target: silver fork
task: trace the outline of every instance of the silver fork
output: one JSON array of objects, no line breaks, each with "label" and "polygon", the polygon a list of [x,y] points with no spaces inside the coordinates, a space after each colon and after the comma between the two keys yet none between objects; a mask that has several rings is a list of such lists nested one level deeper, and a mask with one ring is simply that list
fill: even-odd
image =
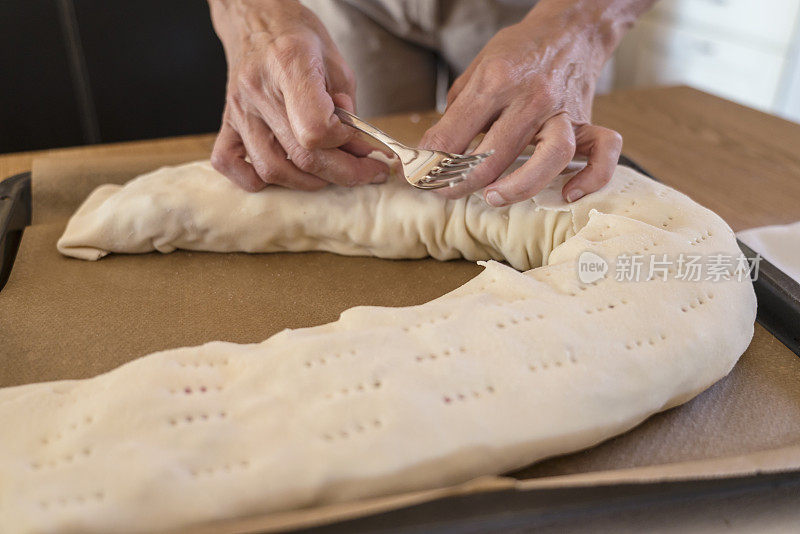
[{"label": "silver fork", "polygon": [[342,122],[367,134],[385,145],[398,156],[402,165],[404,177],[412,186],[422,189],[436,189],[448,186],[452,186],[464,180],[471,171],[482,161],[490,156],[492,152],[468,155],[462,155],[439,151],[407,147],[385,133],[351,113],[336,106],[335,112]]}]

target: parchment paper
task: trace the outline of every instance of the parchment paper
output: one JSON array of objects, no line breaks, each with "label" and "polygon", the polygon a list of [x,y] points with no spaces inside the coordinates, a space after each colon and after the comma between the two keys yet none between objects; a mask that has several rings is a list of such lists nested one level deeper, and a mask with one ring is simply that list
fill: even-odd
[{"label": "parchment paper", "polygon": [[[422,303],[454,289],[480,272],[480,266],[464,261],[407,260],[399,261],[335,256],[327,253],[279,254],[218,254],[178,251],[171,254],[113,255],[93,263],[62,257],[54,246],[69,216],[96,185],[109,182],[122,183],[140,173],[167,164],[208,157],[208,153],[183,153],[169,155],[83,159],[73,157],[36,160],[33,167],[34,223],[25,231],[16,263],[6,288],[0,294],[0,387],[49,380],[90,377],[157,350],[221,340],[256,343],[285,328],[309,326],[334,321],[343,310],[358,305],[402,306]],[[800,469],[800,359],[757,324],[754,341],[730,375],[689,403],[653,417],[634,430],[584,452],[548,460],[504,477],[487,477],[463,486],[216,524],[214,530],[274,529],[321,523],[421,502],[445,495],[513,488],[522,489],[721,476]]]}]

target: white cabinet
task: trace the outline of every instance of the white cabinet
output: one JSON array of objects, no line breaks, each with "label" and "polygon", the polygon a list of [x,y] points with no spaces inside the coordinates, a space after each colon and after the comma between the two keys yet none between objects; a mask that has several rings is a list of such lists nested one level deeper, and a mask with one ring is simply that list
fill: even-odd
[{"label": "white cabinet", "polygon": [[797,55],[800,32],[797,27],[800,9],[800,0],[663,0],[634,27],[624,39],[617,54],[615,64],[615,88],[646,86],[686,84],[750,106],[800,120],[800,94],[793,94],[792,81],[800,68]]},{"label": "white cabinet", "polygon": [[661,0],[656,3],[651,14],[681,27],[693,26],[728,34],[735,39],[743,41],[751,41],[755,44],[769,44],[783,48],[792,38],[800,4],[797,0]]}]

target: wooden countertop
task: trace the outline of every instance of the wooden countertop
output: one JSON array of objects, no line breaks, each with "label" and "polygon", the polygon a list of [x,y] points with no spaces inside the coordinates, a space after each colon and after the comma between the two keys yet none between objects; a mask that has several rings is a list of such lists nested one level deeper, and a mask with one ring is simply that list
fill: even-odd
[{"label": "wooden countertop", "polygon": [[624,137],[623,151],[655,176],[721,215],[735,231],[770,224],[783,224],[800,220],[800,125],[713,96],[687,87],[673,87],[611,93],[597,99],[594,118],[597,123],[619,131]]},{"label": "wooden countertop", "polygon": [[[688,87],[670,87],[617,92],[598,97],[595,104],[595,122],[620,131],[624,138],[624,152],[657,177],[720,214],[736,231],[756,226],[787,223],[800,220],[800,125],[732,103]],[[99,156],[153,154],[195,150],[211,150],[214,134],[201,135],[0,155],[0,178],[31,169],[33,159],[44,155]],[[378,124],[400,138],[414,139],[423,124],[411,122],[408,114],[377,119]],[[420,117],[424,124],[432,118],[429,113]]]}]

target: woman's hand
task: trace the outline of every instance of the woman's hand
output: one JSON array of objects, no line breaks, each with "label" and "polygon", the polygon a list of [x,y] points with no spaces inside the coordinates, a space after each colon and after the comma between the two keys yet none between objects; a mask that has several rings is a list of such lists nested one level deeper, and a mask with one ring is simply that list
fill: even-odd
[{"label": "woman's hand", "polygon": [[353,73],[342,58],[324,27],[314,14],[294,0],[209,0],[213,24],[224,46],[228,67],[227,98],[222,124],[211,155],[212,166],[247,191],[257,191],[270,184],[305,190],[317,190],[331,183],[348,186],[385,181],[389,171],[386,164],[364,157],[373,149],[354,137],[354,130],[340,122],[334,111],[335,105],[354,112],[355,84]]},{"label": "woman's hand", "polygon": [[[479,133],[487,132],[475,152],[494,150],[494,154],[474,170],[463,183],[437,191],[450,198],[460,197],[485,187],[484,195],[490,205],[501,206],[531,198],[549,184],[577,153],[587,157],[588,165],[564,186],[561,194],[570,202],[599,189],[609,181],[621,150],[622,138],[617,132],[590,123],[591,108],[597,77],[627,27],[651,4],[653,0],[541,0],[523,21],[497,32],[448,92],[448,107],[440,121],[425,133],[422,147],[462,153]],[[529,161],[505,177],[498,179],[530,143],[537,146]]]}]

